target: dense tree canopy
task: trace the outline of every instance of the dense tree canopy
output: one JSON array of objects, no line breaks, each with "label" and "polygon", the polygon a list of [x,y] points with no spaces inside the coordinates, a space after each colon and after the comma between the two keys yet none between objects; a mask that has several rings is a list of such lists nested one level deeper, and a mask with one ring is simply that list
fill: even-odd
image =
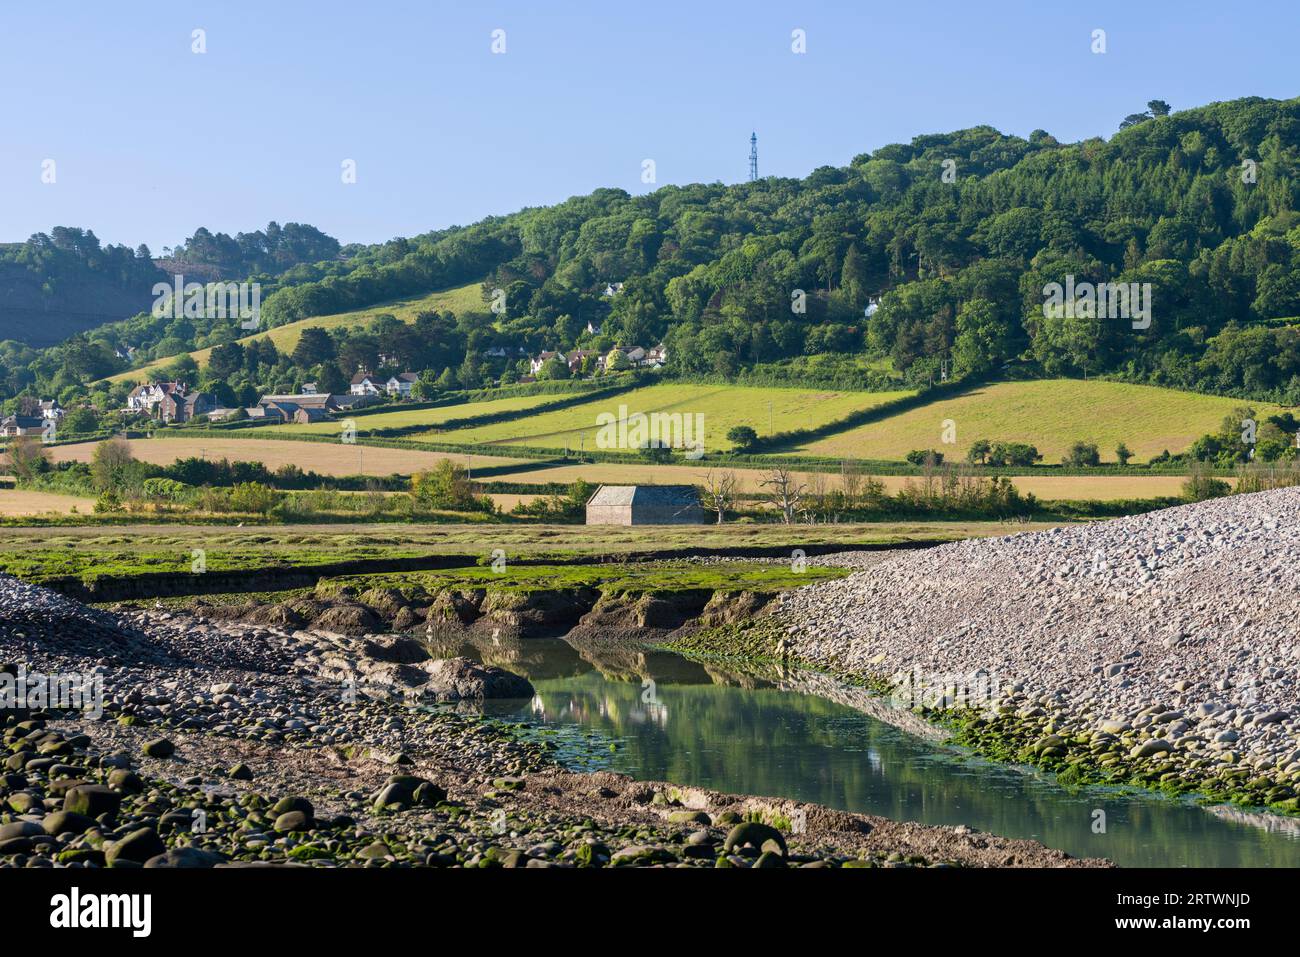
[{"label": "dense tree canopy", "polygon": [[[390,345],[431,383],[445,378],[492,380],[519,372],[501,351],[666,343],[673,372],[729,376],[833,352],[916,384],[950,376],[997,375],[1010,364],[1029,374],[1108,375],[1178,387],[1300,403],[1300,155],[1300,102],[1249,98],[1175,113],[1159,99],[1111,139],[1062,144],[1040,129],[1023,139],[985,127],[924,136],[855,157],[847,167],[820,167],[805,178],[670,186],[639,196],[607,188],[557,204],[376,246],[336,249],[307,226],[225,238],[201,231],[184,245],[183,255],[245,256],[259,268],[275,268],[305,254],[322,256],[315,264],[295,263],[273,277],[263,298],[262,321],[272,326],[314,315],[364,308],[450,286],[482,281],[485,302],[500,304],[487,322],[444,316],[356,335],[304,342],[288,361],[306,375],[334,362],[340,374],[374,362]],[[72,388],[118,363],[98,329],[84,340],[41,353],[0,345],[0,373],[6,390]],[[1070,284],[1150,284],[1150,322],[1044,308],[1046,286]],[[170,319],[142,326],[151,355],[176,345],[215,345],[238,338],[234,325],[198,329]],[[228,347],[214,360],[233,386],[240,375],[238,356]]]}]

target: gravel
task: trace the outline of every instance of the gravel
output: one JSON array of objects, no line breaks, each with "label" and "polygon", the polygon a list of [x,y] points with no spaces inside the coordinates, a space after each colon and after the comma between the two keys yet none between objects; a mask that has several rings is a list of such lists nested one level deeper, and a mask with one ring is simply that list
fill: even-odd
[{"label": "gravel", "polygon": [[775,613],[801,659],[834,669],[889,677],[897,686],[929,689],[926,704],[976,703],[1033,717],[1045,712],[1070,727],[1124,736],[1137,757],[1189,753],[1218,763],[1242,763],[1298,781],[1300,772],[1300,487],[1212,500],[1110,521],[956,543],[916,552],[830,555],[818,561],[860,569],[842,580],[817,583],[786,594]]},{"label": "gravel", "polygon": [[[408,639],[377,635],[355,636],[227,622],[156,608],[106,613],[0,574],[0,671],[95,676],[102,684],[102,708],[80,710],[33,704],[0,712],[4,765],[0,773],[0,867],[457,866],[461,867],[1042,866],[1098,866],[1032,842],[841,812],[793,801],[729,795],[605,773],[573,774],[555,764],[550,742],[532,740],[470,709],[414,707],[408,698],[478,697],[517,678],[459,661],[430,662]],[[800,833],[775,842],[748,820],[801,821]]]}]

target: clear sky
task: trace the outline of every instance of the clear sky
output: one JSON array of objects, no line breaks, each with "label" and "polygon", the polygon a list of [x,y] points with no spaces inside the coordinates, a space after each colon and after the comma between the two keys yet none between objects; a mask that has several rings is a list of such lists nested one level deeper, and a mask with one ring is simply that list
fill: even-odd
[{"label": "clear sky", "polygon": [[[1300,94],[1300,0],[1258,0],[1247,5],[1205,0],[907,2],[534,0],[510,2],[228,0],[215,2],[69,0],[58,4],[0,0],[0,241],[15,241],[57,225],[89,227],[105,242],[148,243],[156,254],[202,226],[231,233],[261,228],[268,220],[309,222],[344,241],[374,242],[556,201],[606,185],[643,193],[642,160],[654,159],[658,184],[744,180],[751,129],[759,135],[760,174],[795,176],[916,135],[987,123],[1019,136],[1041,127],[1064,141],[1113,133],[1122,117],[1158,97],[1177,109],[1248,95],[1284,98]],[[1091,53],[1093,30],[1106,30],[1106,54]],[[357,183],[340,182],[345,159],[356,160]],[[206,30],[206,54],[191,52],[194,29]],[[794,29],[806,31],[806,54],[791,52]],[[54,159],[56,182],[41,183],[42,161]],[[493,54],[491,33],[504,29],[506,53]]]}]

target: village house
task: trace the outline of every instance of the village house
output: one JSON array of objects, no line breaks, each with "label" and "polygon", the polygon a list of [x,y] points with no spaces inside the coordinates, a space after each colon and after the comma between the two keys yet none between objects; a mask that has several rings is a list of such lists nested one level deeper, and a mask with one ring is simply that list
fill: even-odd
[{"label": "village house", "polygon": [[586,525],[657,525],[702,524],[707,520],[695,487],[688,485],[647,485],[619,486],[601,485],[588,501],[586,507]]},{"label": "village house", "polygon": [[387,382],[380,377],[369,373],[362,372],[354,375],[350,382],[349,390],[350,394],[362,396],[368,395],[375,396],[385,393]]},{"label": "village house", "polygon": [[[487,358],[505,358],[511,354],[507,346],[495,346],[482,350],[481,355]],[[527,354],[526,349],[522,346],[517,346],[514,353],[519,356],[523,356]]]},{"label": "village house", "polygon": [[304,383],[301,388],[301,394],[308,395],[315,395],[318,391],[316,383],[312,382],[313,383]]},{"label": "village house", "polygon": [[186,394],[172,392],[164,395],[154,408],[157,417],[163,421],[177,423],[191,421],[199,416],[205,415],[217,406],[214,399],[209,393],[199,392]]},{"label": "village house", "polygon": [[183,396],[188,391],[185,383],[177,381],[175,382],[159,382],[140,384],[134,387],[128,395],[126,410],[133,412],[141,412],[153,415],[156,408],[166,396],[176,395]]},{"label": "village house", "polygon": [[403,398],[410,398],[414,384],[420,379],[417,374],[410,372],[404,372],[389,378],[385,384],[385,390],[390,395],[397,395]]},{"label": "village house", "polygon": [[570,352],[567,357],[567,365],[571,374],[579,374],[582,370],[583,362],[589,357],[599,357],[599,353],[595,350],[578,349]]},{"label": "village house", "polygon": [[589,320],[586,325],[586,333],[593,335],[599,335],[604,325]]},{"label": "village house", "polygon": [[38,416],[11,415],[0,420],[0,436],[10,438],[42,434],[45,426],[45,420]]},{"label": "village house", "polygon": [[60,419],[66,412],[57,399],[44,400],[30,396],[23,396],[19,398],[16,414],[20,416],[35,417],[46,419]]},{"label": "village house", "polygon": [[627,360],[630,366],[636,367],[642,364],[647,354],[645,349],[639,346],[630,347],[616,346],[607,353],[599,357],[597,361],[598,371],[605,372],[609,366],[612,357],[616,354],[622,354]]},{"label": "village house", "polygon": [[624,285],[622,282],[608,283],[603,294],[606,297],[612,297],[617,295],[623,291]]},{"label": "village house", "polygon": [[544,351],[537,356],[530,359],[530,372],[534,375],[539,373],[547,361],[554,358],[561,362],[567,362],[565,355],[559,352],[553,351]]}]

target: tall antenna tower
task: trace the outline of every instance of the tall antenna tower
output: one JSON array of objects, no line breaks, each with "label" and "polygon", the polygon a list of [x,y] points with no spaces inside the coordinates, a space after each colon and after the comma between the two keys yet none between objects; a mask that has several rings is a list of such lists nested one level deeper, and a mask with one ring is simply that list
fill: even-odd
[{"label": "tall antenna tower", "polygon": [[749,159],[749,180],[752,182],[758,180],[758,162],[757,141],[756,132],[752,132],[751,137],[751,147]]}]

